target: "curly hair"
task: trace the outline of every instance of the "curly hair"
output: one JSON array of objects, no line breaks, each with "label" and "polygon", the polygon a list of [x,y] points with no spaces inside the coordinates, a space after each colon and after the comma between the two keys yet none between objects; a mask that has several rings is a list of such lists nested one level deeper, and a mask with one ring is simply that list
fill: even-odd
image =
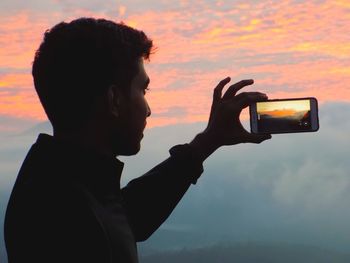
[{"label": "curly hair", "polygon": [[77,129],[88,120],[94,110],[94,102],[96,97],[104,93],[111,84],[117,84],[127,94],[132,80],[138,73],[137,61],[141,58],[148,60],[153,49],[153,42],[143,32],[127,26],[123,22],[119,23],[103,19],[85,18],[79,18],[68,23],[62,22],[45,32],[43,40],[35,55],[32,70],[34,81],[34,86],[48,118],[56,130],[69,131]]}]

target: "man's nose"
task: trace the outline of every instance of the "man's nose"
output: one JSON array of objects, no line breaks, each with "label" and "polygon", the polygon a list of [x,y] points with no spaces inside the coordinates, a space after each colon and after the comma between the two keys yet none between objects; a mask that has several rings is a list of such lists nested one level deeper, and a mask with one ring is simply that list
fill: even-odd
[{"label": "man's nose", "polygon": [[151,114],[151,110],[148,103],[149,102],[145,102],[147,103],[147,116],[148,118]]}]

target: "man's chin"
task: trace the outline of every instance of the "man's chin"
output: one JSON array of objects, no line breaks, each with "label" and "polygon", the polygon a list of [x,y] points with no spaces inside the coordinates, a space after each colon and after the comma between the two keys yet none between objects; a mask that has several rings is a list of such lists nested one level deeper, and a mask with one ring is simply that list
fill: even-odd
[{"label": "man's chin", "polygon": [[123,133],[116,133],[116,134],[115,138],[114,136],[112,142],[112,147],[114,152],[116,156],[119,155],[129,156],[137,154],[140,151],[141,147],[141,142],[143,138],[143,134],[144,133],[135,135],[134,133],[127,134],[126,135],[124,131]]},{"label": "man's chin", "polygon": [[141,144],[139,143],[135,145],[131,145],[121,148],[123,149],[118,149],[116,155],[130,156],[135,155],[139,152],[141,148]]},{"label": "man's chin", "polygon": [[127,156],[130,156],[135,155],[140,151],[140,148],[136,150],[127,151],[119,155]]}]

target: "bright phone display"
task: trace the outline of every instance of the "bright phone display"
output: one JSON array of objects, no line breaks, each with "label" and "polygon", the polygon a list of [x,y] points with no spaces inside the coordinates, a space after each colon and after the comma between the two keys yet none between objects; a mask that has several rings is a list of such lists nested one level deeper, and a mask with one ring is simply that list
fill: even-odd
[{"label": "bright phone display", "polygon": [[318,111],[317,100],[314,98],[299,98],[297,99],[289,99],[271,100],[260,102],[250,105],[250,115],[251,133],[267,133],[271,134],[278,133],[313,132],[319,130]]}]

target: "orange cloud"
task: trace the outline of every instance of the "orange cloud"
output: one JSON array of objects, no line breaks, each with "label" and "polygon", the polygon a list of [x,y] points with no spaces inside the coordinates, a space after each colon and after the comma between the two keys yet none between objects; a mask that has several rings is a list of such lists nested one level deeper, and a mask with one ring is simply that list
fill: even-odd
[{"label": "orange cloud", "polygon": [[32,85],[32,78],[29,72],[25,74],[23,73],[20,74],[7,74],[0,76],[0,88],[7,87],[20,87],[24,89],[26,89]]},{"label": "orange cloud", "polygon": [[[103,17],[118,21],[121,17],[127,24],[143,30],[151,37],[158,48],[146,69],[151,78],[151,91],[147,96],[154,114],[150,121],[151,126],[183,122],[206,121],[209,113],[213,87],[223,78],[230,75],[233,82],[246,78],[255,78],[255,85],[246,88],[247,91],[260,90],[268,94],[270,98],[316,96],[321,103],[328,101],[350,101],[350,63],[348,58],[350,54],[350,39],[347,33],[350,19],[349,5],[348,1],[335,0],[298,2],[290,0],[262,1],[253,4],[241,1],[234,4],[227,1],[217,1],[214,5],[204,1],[180,1],[178,8],[146,9],[142,12],[133,13],[133,4],[112,5],[109,11],[92,12],[91,10],[75,9],[65,13],[56,11],[47,13],[21,12],[0,18],[0,45],[4,48],[0,49],[0,84],[1,100],[7,102],[0,109],[1,114],[34,116],[39,119],[46,119],[37,98],[31,83],[30,74],[19,73],[14,70],[25,70],[29,73],[34,53],[40,42],[44,31],[58,22],[64,20],[68,21],[80,16]],[[184,108],[186,113],[178,116],[166,116],[167,112],[174,107]],[[8,90],[12,87],[16,88],[18,98]],[[1,74],[1,69],[5,70],[7,74]]]},{"label": "orange cloud", "polygon": [[37,120],[42,121],[46,120],[45,114],[43,110],[39,100],[33,92],[20,92],[15,95],[9,95],[1,91],[0,92],[1,99],[0,102],[0,111],[2,115],[25,118],[29,118]]}]

